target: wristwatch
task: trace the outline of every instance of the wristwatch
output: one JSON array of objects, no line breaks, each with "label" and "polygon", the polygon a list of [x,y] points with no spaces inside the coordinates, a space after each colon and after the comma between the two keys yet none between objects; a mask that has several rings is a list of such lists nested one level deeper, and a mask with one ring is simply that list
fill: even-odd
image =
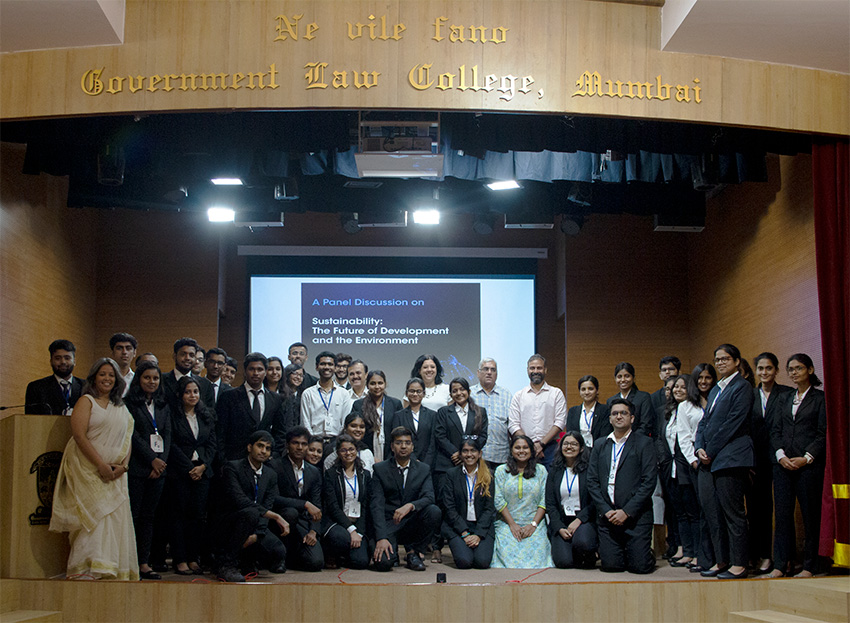
[{"label": "wristwatch", "polygon": [[532,521],[531,524],[534,528],[538,527],[538,523],[536,521]]}]

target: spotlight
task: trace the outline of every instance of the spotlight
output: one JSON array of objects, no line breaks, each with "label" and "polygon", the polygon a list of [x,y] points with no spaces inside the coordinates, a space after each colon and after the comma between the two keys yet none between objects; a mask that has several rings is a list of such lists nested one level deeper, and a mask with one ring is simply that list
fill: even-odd
[{"label": "spotlight", "polygon": [[212,222],[233,222],[235,218],[235,211],[230,208],[218,206],[214,206],[209,208],[207,212],[209,221]]},{"label": "spotlight", "polygon": [[495,191],[504,190],[516,189],[521,188],[517,181],[513,180],[505,180],[503,181],[499,181],[493,182],[486,184],[488,188]]},{"label": "spotlight", "polygon": [[359,224],[357,213],[341,213],[340,218],[341,224],[344,231],[349,234],[355,234],[360,232],[361,228]]},{"label": "spotlight", "polygon": [[474,217],[473,226],[473,230],[480,235],[490,235],[493,231],[496,219],[496,215],[488,213],[484,213],[482,214],[478,214]]},{"label": "spotlight", "polygon": [[413,213],[413,219],[414,223],[422,225],[437,225],[440,221],[440,214],[438,210],[434,209],[428,209],[426,210],[415,210]]},{"label": "spotlight", "polygon": [[279,201],[288,200],[296,200],[300,198],[297,181],[293,178],[285,178],[279,183],[275,185],[274,192],[274,198]]},{"label": "spotlight", "polygon": [[211,183],[218,186],[240,186],[244,184],[241,178],[228,178],[222,177],[220,178],[211,178]]},{"label": "spotlight", "polygon": [[583,216],[566,215],[561,215],[560,228],[563,233],[570,236],[576,236],[580,233],[584,220]]}]

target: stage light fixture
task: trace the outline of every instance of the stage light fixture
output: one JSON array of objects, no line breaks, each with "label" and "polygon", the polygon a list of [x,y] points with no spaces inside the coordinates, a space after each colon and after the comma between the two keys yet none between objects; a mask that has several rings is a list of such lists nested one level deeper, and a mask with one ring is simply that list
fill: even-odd
[{"label": "stage light fixture", "polygon": [[422,225],[437,225],[440,221],[440,214],[438,210],[434,209],[423,209],[413,211],[413,219],[414,223]]},{"label": "stage light fixture", "polygon": [[560,228],[565,235],[573,236],[577,236],[580,232],[583,225],[584,219],[582,216],[568,215],[561,215]]},{"label": "stage light fixture", "polygon": [[211,178],[211,183],[218,186],[240,186],[244,184],[241,178],[233,178],[221,177],[219,178]]},{"label": "stage light fixture", "polygon": [[209,221],[212,222],[233,222],[235,218],[235,211],[230,208],[219,206],[214,206],[209,208],[207,212]]},{"label": "stage light fixture", "polygon": [[492,233],[495,225],[496,215],[489,213],[485,213],[483,214],[477,214],[474,218],[472,229],[479,235],[488,235]]},{"label": "stage light fixture", "polygon": [[361,227],[359,223],[359,217],[358,213],[342,213],[340,216],[340,221],[344,231],[349,234],[355,234],[361,232]]},{"label": "stage light fixture", "polygon": [[516,180],[505,180],[493,182],[486,184],[488,188],[495,191],[515,189],[522,188]]}]

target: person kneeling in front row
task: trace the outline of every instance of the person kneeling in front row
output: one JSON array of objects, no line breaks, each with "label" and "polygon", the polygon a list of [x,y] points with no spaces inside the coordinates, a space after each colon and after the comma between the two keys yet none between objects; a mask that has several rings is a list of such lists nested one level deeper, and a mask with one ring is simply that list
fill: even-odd
[{"label": "person kneeling in front row", "polygon": [[238,569],[255,568],[258,557],[265,559],[272,573],[285,573],[286,550],[279,538],[268,529],[269,520],[274,521],[284,537],[289,531],[289,524],[278,514],[270,510],[278,495],[277,474],[264,464],[270,459],[274,441],[271,434],[265,431],[256,431],[249,439],[246,458],[229,462],[224,465],[221,492],[222,515],[219,519],[216,546],[216,555],[219,566],[218,578],[227,582],[244,582],[245,578]]},{"label": "person kneeling in front row", "polygon": [[426,464],[411,459],[413,448],[413,437],[409,428],[397,427],[390,432],[391,446],[394,457],[375,464],[370,495],[370,506],[376,542],[372,558],[375,570],[389,572],[398,560],[398,547],[400,542],[407,549],[406,566],[410,569],[423,572],[426,568],[422,559],[422,555],[440,524],[442,515],[440,509],[436,506],[430,467]]}]

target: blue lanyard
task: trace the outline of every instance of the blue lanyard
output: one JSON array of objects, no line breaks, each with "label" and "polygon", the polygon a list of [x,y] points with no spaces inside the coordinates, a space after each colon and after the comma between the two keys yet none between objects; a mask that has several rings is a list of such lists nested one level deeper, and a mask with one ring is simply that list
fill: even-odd
[{"label": "blue lanyard", "polygon": [[329,413],[332,402],[333,394],[335,390],[335,387],[331,389],[329,398],[326,404],[324,398],[321,388],[320,387],[318,392],[322,401],[325,410]]},{"label": "blue lanyard", "polygon": [[615,445],[614,460],[614,464],[618,466],[619,457],[623,450],[626,444],[625,440],[621,446],[620,447],[618,451],[616,448],[616,442]]},{"label": "blue lanyard", "polygon": [[469,474],[465,474],[466,482],[469,498],[470,503],[474,500],[474,491],[477,481],[477,471],[474,475],[472,482],[472,486],[470,486],[470,481],[468,475]]},{"label": "blue lanyard", "polygon": [[589,432],[591,429],[591,424],[593,417],[594,413],[594,409],[590,411],[590,418],[587,417],[588,412],[586,411],[584,407],[582,407],[584,420],[587,428]]},{"label": "blue lanyard", "polygon": [[158,429],[155,414],[155,405],[153,410],[148,410],[155,430],[155,433],[158,434]]},{"label": "blue lanyard", "polygon": [[357,497],[357,479],[356,472],[353,479],[354,481],[353,487],[348,478],[343,473],[345,482],[349,489],[352,491],[353,497],[356,501]]},{"label": "blue lanyard", "polygon": [[[576,477],[577,479],[577,474],[574,474],[572,478],[573,479],[568,479],[566,480],[567,484],[568,494],[571,498],[572,492],[572,488],[575,483]],[[566,478],[567,473],[565,470],[565,480]]]},{"label": "blue lanyard", "polygon": [[381,424],[383,423],[384,405],[385,400],[385,396],[382,396],[380,410],[378,413],[378,423]]},{"label": "blue lanyard", "polygon": [[412,411],[411,410],[411,415],[416,427],[418,427],[419,421],[419,414]]},{"label": "blue lanyard", "polygon": [[257,503],[258,501],[258,476],[256,472],[255,471],[254,478],[254,502]]}]

